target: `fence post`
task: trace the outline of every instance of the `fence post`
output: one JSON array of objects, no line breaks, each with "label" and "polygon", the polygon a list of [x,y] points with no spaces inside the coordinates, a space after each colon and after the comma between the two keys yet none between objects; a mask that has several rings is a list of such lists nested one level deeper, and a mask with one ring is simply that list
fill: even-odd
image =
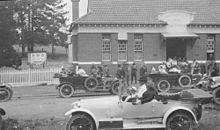
[{"label": "fence post", "polygon": [[28,71],[28,82],[30,85],[31,81],[31,68],[29,68]]}]

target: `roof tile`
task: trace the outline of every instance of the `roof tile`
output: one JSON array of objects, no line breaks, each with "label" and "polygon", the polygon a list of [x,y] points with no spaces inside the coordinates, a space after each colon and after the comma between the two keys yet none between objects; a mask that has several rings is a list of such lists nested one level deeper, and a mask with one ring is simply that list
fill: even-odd
[{"label": "roof tile", "polygon": [[218,0],[90,0],[92,6],[91,10],[92,9],[90,13],[84,17],[80,18],[76,21],[74,22],[81,23],[119,23],[142,24],[159,24],[164,23],[158,20],[158,15],[162,12],[164,12],[170,10],[182,10],[194,13],[194,21],[192,21],[192,24],[220,24],[220,1]]}]

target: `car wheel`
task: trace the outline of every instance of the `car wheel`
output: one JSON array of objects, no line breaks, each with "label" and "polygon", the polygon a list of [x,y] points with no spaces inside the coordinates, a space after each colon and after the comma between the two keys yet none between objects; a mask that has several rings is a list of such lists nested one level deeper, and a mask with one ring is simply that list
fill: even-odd
[{"label": "car wheel", "polygon": [[7,88],[0,88],[0,101],[3,102],[7,101],[11,99],[12,95],[11,91]]},{"label": "car wheel", "polygon": [[180,112],[175,112],[177,113],[173,113],[168,119],[166,124],[167,130],[193,130],[194,128],[194,121],[190,115],[186,113]]},{"label": "car wheel", "polygon": [[64,83],[66,84],[61,85],[59,89],[58,88],[60,96],[64,98],[70,98],[74,93],[74,89],[72,85],[70,84]]},{"label": "car wheel", "polygon": [[220,104],[220,86],[213,91],[213,96],[214,102],[218,104],[219,106]]},{"label": "car wheel", "polygon": [[157,85],[158,91],[162,92],[166,92],[170,90],[171,85],[170,85],[169,81],[165,80],[160,80]]},{"label": "car wheel", "polygon": [[119,87],[120,83],[117,81],[118,82],[114,82],[111,86],[110,92],[113,94],[118,95],[119,93]]},{"label": "car wheel", "polygon": [[2,129],[3,120],[1,114],[0,117],[0,130]]},{"label": "car wheel", "polygon": [[191,78],[187,75],[183,75],[179,77],[178,82],[181,87],[189,87],[190,86],[192,81],[191,82]]},{"label": "car wheel", "polygon": [[80,114],[75,114],[71,117],[67,123],[66,128],[66,130],[95,130],[95,124],[93,120],[88,116],[84,114],[82,114],[78,113]]},{"label": "car wheel", "polygon": [[7,89],[10,91],[10,95],[9,100],[11,100],[11,98],[12,98],[14,93],[12,89],[10,88]]},{"label": "car wheel", "polygon": [[97,89],[98,85],[98,80],[94,77],[89,77],[85,80],[84,84],[85,88],[89,91],[93,91]]}]

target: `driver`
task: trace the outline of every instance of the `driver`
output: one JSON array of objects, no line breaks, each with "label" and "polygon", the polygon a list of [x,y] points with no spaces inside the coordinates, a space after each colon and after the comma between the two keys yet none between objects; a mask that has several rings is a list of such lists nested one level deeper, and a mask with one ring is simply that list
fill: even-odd
[{"label": "driver", "polygon": [[135,96],[136,100],[137,101],[133,104],[143,104],[151,101],[156,98],[157,94],[157,90],[155,89],[155,85],[152,80],[149,76],[144,76],[146,77],[142,77],[139,79],[139,83],[140,85],[137,90],[137,91],[134,96]]}]

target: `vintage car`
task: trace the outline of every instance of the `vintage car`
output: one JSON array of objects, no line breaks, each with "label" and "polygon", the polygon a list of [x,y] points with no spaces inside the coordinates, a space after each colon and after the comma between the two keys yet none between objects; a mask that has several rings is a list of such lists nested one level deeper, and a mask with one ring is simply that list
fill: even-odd
[{"label": "vintage car", "polygon": [[153,74],[149,74],[149,75],[155,83],[157,87],[158,91],[162,92],[166,92],[170,90],[170,89],[174,89],[178,87],[181,88],[188,88],[192,86],[192,84],[197,84],[195,83],[199,82],[202,77],[202,75],[198,74],[193,74],[195,75],[190,74],[186,74],[178,73],[179,74],[172,73],[164,74],[157,73]]},{"label": "vintage car", "polygon": [[59,78],[59,79],[60,84],[55,88],[59,90],[58,91],[61,97],[68,98],[72,96],[77,89],[81,89],[85,90],[89,92],[99,91],[108,91],[112,93],[113,94],[117,94],[118,91],[117,90],[119,84],[117,79],[113,77],[97,77],[92,75],[88,76],[83,76],[85,77],[76,74],[68,75],[62,75],[54,74],[57,75],[53,77]]},{"label": "vintage car", "polygon": [[220,105],[220,76],[211,77],[207,76],[203,76],[203,77],[196,85],[196,87],[202,89],[206,91],[208,91],[213,94],[213,98],[214,102]]},{"label": "vintage car", "polygon": [[134,104],[133,100],[125,99],[127,100],[119,100],[118,96],[101,97],[99,98],[80,100],[80,99],[72,104],[73,108],[67,112],[65,114],[67,122],[66,126],[66,130],[82,130],[115,129],[138,129],[163,128],[167,128],[167,130],[193,130],[194,127],[198,125],[198,121],[199,121],[202,115],[202,104],[209,102],[212,97],[212,95],[200,89],[187,89],[179,93],[180,98],[176,100],[170,99],[164,100],[154,99],[149,102],[142,104]]},{"label": "vintage car", "polygon": [[1,83],[0,86],[0,102],[4,102],[10,100],[12,98],[13,94],[12,86],[9,84]]}]

